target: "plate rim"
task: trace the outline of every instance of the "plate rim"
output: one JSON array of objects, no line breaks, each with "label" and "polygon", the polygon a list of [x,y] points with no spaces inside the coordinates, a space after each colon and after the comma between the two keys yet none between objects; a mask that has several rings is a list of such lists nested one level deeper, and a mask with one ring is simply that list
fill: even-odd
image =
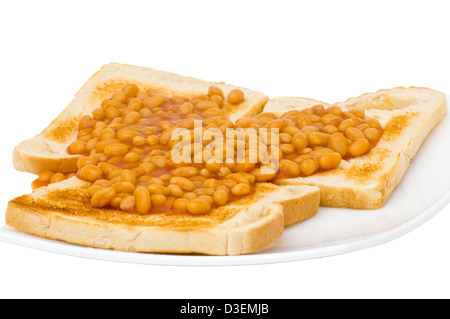
[{"label": "plate rim", "polygon": [[400,237],[421,225],[433,217],[450,202],[450,190],[425,210],[408,221],[380,234],[373,235],[363,239],[326,246],[286,252],[277,252],[257,253],[245,255],[231,256],[191,255],[146,253],[118,251],[84,246],[43,238],[25,233],[6,225],[0,228],[0,241],[12,244],[54,253],[100,260],[166,266],[228,266],[249,265],[270,264],[305,260],[342,254],[369,248],[383,244]]}]

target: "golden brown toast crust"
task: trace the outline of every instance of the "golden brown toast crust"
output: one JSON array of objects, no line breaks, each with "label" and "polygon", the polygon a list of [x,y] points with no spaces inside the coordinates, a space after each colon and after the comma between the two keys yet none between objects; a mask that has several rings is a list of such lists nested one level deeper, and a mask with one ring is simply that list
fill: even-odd
[{"label": "golden brown toast crust", "polygon": [[13,154],[13,162],[16,170],[39,174],[44,170],[69,172],[77,170],[76,164],[80,155],[67,155],[66,149],[76,137],[78,122],[83,115],[89,114],[96,108],[100,107],[101,102],[126,84],[132,82],[143,88],[148,88],[157,90],[168,95],[180,95],[188,98],[208,91],[209,86],[214,85],[220,87],[225,95],[233,89],[240,88],[247,98],[237,106],[226,102],[223,107],[224,113],[231,118],[236,117],[250,116],[260,113],[269,98],[265,95],[257,91],[219,82],[206,81],[163,71],[117,63],[111,63],[104,66],[89,79],[77,93],[71,102],[56,119],[34,138],[24,141],[15,148]]},{"label": "golden brown toast crust", "polygon": [[119,250],[146,252],[225,254],[229,255],[251,253],[267,246],[281,236],[285,225],[312,217],[317,211],[320,198],[319,189],[300,186],[281,188],[271,184],[262,183],[257,185],[255,195],[244,197],[237,201],[215,209],[209,215],[199,215],[154,213],[143,215],[110,209],[97,209],[91,206],[86,191],[90,183],[78,182],[74,186],[59,190],[55,185],[36,191],[46,193],[43,195],[34,193],[16,198],[9,202],[6,214],[7,225],[26,232],[47,238],[60,240],[76,244]]},{"label": "golden brown toast crust", "polygon": [[[336,169],[318,173],[306,178],[299,178],[282,180],[276,183],[282,185],[297,185],[301,184],[315,186],[321,188],[321,206],[350,208],[355,209],[378,209],[383,207],[396,187],[402,179],[411,161],[428,135],[446,114],[446,97],[443,93],[426,88],[404,87],[385,89],[351,98],[344,102],[333,104],[345,109],[364,108],[367,114],[378,119],[382,125],[384,131],[378,144],[367,154],[347,161],[343,160]],[[313,102],[309,99],[297,98],[276,98],[269,101],[266,105],[264,111],[272,110],[277,107],[284,111],[295,109],[301,109]]]}]

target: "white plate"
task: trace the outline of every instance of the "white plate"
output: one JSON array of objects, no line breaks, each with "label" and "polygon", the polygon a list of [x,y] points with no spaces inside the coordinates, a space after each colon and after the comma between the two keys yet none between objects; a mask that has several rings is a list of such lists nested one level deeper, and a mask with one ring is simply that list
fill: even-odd
[{"label": "white plate", "polygon": [[254,254],[237,256],[172,255],[124,252],[86,247],[41,238],[18,231],[7,226],[0,227],[0,240],[32,248],[63,254],[105,260],[160,265],[194,265],[198,266],[217,265],[236,265],[274,263],[307,259],[334,255],[372,247],[392,240],[412,230],[429,219],[450,202],[450,166],[447,161],[450,156],[450,117],[446,116],[443,120],[431,133],[412,162],[403,179],[384,207],[378,210],[356,210],[321,207],[316,216],[299,224],[288,227],[280,239],[268,247]]}]

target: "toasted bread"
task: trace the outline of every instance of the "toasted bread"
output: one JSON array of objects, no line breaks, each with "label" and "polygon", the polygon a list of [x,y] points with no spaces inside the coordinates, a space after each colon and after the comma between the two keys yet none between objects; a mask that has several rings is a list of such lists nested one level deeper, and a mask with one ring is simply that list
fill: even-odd
[{"label": "toasted bread", "polygon": [[219,87],[225,95],[237,87],[245,93],[245,101],[237,105],[225,104],[223,110],[230,119],[235,119],[260,113],[264,105],[268,100],[267,96],[257,91],[217,82],[210,82],[163,71],[115,63],[111,63],[104,66],[89,79],[78,92],[70,103],[58,117],[40,133],[36,136],[19,144],[13,151],[13,162],[16,170],[38,174],[45,170],[69,172],[77,169],[76,163],[80,157],[79,155],[68,155],[66,149],[77,136],[77,126],[81,116],[91,113],[94,109],[99,107],[102,101],[120,88],[126,83],[132,82],[142,87],[153,89],[168,95],[179,95],[187,98],[208,92],[208,88],[212,85]]},{"label": "toasted bread", "polygon": [[[92,206],[87,191],[91,184],[74,177],[39,189],[10,201],[6,213],[6,224],[20,230],[43,237],[94,247],[128,251],[164,253],[195,253],[221,255],[232,255],[250,253],[265,247],[281,236],[285,226],[299,222],[316,214],[319,206],[320,193],[318,188],[300,185],[281,187],[268,183],[258,183],[253,194],[211,210],[210,214],[197,216],[187,213],[161,212],[142,215],[109,208],[98,209]],[[238,105],[224,104],[223,111],[231,120],[260,113],[268,97],[256,91],[215,82],[208,82],[161,71],[113,63],[105,66],[87,81],[64,111],[45,129],[37,136],[18,145],[12,154],[16,170],[37,174],[46,170],[69,172],[77,169],[78,155],[68,155],[67,148],[76,137],[79,119],[99,107],[102,101],[127,83],[132,82],[145,89],[151,88],[170,96],[177,95],[188,97],[206,93],[211,85],[219,87],[225,95],[232,90],[238,88],[244,92],[245,100]]]},{"label": "toasted bread", "polygon": [[99,209],[92,207],[86,192],[90,184],[74,177],[64,181],[41,188],[30,194],[19,197],[10,201],[7,208],[6,217],[6,224],[29,233],[48,238],[86,246],[126,251],[165,253],[194,253],[218,255],[233,255],[251,253],[269,245],[281,236],[285,226],[308,218],[316,214],[319,205],[320,193],[318,188],[299,185],[280,187],[270,183],[260,183],[256,185],[255,193],[215,209],[209,215],[202,215],[154,213],[143,215],[110,209]]},{"label": "toasted bread", "polygon": [[[321,190],[321,206],[350,208],[357,209],[378,209],[384,205],[397,185],[399,184],[411,161],[430,132],[441,120],[446,113],[446,97],[443,93],[427,88],[410,87],[380,90],[376,92],[364,94],[358,97],[351,98],[344,102],[332,104],[346,110],[357,108],[365,109],[366,116],[375,117],[383,125],[384,132],[376,147],[371,150],[368,154],[348,160],[343,160],[337,169],[317,173],[312,176],[280,180],[277,185],[309,185],[318,186]],[[292,97],[271,98],[265,106],[263,112],[271,112],[279,114],[295,109],[301,110],[316,104],[321,104],[328,108],[331,104],[309,99]]]},{"label": "toasted bread", "polygon": [[[165,253],[195,253],[221,255],[231,255],[251,253],[267,246],[282,235],[284,227],[304,220],[316,214],[319,204],[323,206],[371,209],[382,207],[402,178],[410,162],[429,133],[446,113],[446,98],[443,93],[423,88],[396,88],[367,94],[335,104],[343,109],[364,108],[367,116],[374,117],[382,124],[384,131],[378,144],[367,154],[348,160],[344,159],[336,169],[316,173],[311,176],[278,180],[274,183],[255,183],[255,193],[214,209],[208,215],[196,215],[168,212],[154,212],[142,215],[109,208],[94,208],[89,200],[87,189],[91,184],[74,177],[39,189],[10,201],[6,213],[6,221],[8,225],[32,234],[88,246],[129,251]],[[79,118],[99,107],[101,101],[128,82],[132,82],[144,88],[152,88],[168,95],[179,95],[190,97],[203,93],[212,85],[220,87],[225,94],[238,87],[219,83],[203,81],[165,72],[119,64],[108,64],[93,76],[81,89],[66,109],[43,131],[35,137],[22,143],[15,148],[13,158],[16,169],[37,174],[45,170],[68,172],[76,170],[79,155],[67,155],[67,148],[76,137]],[[281,114],[293,109],[299,110],[319,104],[330,107],[327,103],[307,98],[283,97],[270,99],[262,93],[248,89],[238,88],[245,92],[245,101],[236,106],[227,103],[223,109],[230,119],[235,120],[264,112]]]}]

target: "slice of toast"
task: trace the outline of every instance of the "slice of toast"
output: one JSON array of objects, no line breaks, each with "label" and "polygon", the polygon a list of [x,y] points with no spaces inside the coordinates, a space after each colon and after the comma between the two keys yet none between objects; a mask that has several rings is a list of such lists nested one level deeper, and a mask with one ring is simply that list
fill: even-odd
[{"label": "slice of toast", "polygon": [[318,188],[298,185],[280,187],[270,183],[260,183],[256,185],[255,193],[215,209],[207,215],[173,214],[154,213],[142,215],[111,209],[99,209],[92,207],[86,192],[90,184],[75,177],[41,188],[31,193],[11,200],[8,205],[6,215],[6,224],[25,232],[48,238],[93,247],[126,251],[164,253],[195,253],[217,255],[234,255],[252,253],[269,245],[281,236],[285,226],[311,217],[316,214],[319,205],[320,193]]},{"label": "slice of toast", "polygon": [[[130,213],[110,208],[99,209],[92,206],[87,190],[92,184],[74,177],[69,179],[37,189],[33,193],[16,198],[9,202],[6,214],[7,225],[35,235],[81,245],[127,251],[163,253],[194,253],[220,255],[231,255],[251,253],[267,246],[281,236],[285,226],[302,221],[316,214],[319,206],[320,195],[319,188],[299,185],[281,187],[268,183],[258,183],[253,194],[214,209],[208,215],[192,215],[188,213],[154,212],[147,214]],[[222,109],[231,120],[260,113],[268,97],[256,91],[215,82],[209,82],[160,71],[114,63],[106,65],[86,82],[66,109],[44,130],[37,136],[18,145],[14,150],[13,158],[16,169],[37,174],[46,170],[68,172],[78,169],[76,164],[80,156],[67,154],[67,147],[76,139],[79,119],[100,106],[101,102],[130,82],[144,89],[152,89],[169,96],[179,95],[187,98],[206,93],[211,85],[219,87],[225,96],[232,90],[238,88],[244,92],[245,100],[237,105],[233,105],[225,100]]]},{"label": "slice of toast", "polygon": [[[378,119],[384,130],[379,142],[368,154],[348,160],[342,160],[338,168],[332,170],[316,173],[309,177],[288,179],[277,182],[278,185],[311,185],[318,186],[321,190],[321,206],[353,208],[354,209],[376,209],[383,206],[402,179],[411,161],[428,135],[446,114],[446,97],[443,93],[427,88],[410,87],[381,90],[373,93],[368,93],[334,105],[338,106],[345,110],[360,108],[365,109],[366,116]],[[272,98],[265,106],[263,112],[271,112],[279,114],[295,109],[300,110],[320,103],[327,108],[330,104],[310,99],[291,97]]]},{"label": "slice of toast", "polygon": [[[319,203],[324,206],[358,208],[379,208],[385,203],[405,172],[411,160],[430,131],[445,116],[446,100],[444,93],[422,88],[398,88],[370,93],[335,104],[343,109],[364,108],[367,116],[377,118],[385,130],[377,145],[368,154],[349,160],[343,160],[338,168],[330,171],[320,172],[308,177],[279,180],[276,184],[260,183],[256,185],[256,193],[215,209],[207,215],[173,214],[168,213],[134,214],[112,209],[98,209],[91,206],[86,190],[90,184],[73,178],[47,186],[10,201],[6,215],[7,224],[23,231],[45,237],[82,245],[128,251],[175,253],[196,253],[222,255],[234,255],[254,252],[269,245],[281,235],[285,226],[301,221],[314,215],[317,211]],[[76,170],[77,155],[67,155],[66,149],[76,137],[79,118],[100,106],[101,102],[128,82],[136,83],[139,87],[155,89],[165,94],[189,97],[205,93],[211,85],[219,86],[225,94],[238,87],[194,79],[170,73],[120,64],[108,64],[93,76],[81,89],[70,104],[47,128],[34,138],[22,143],[15,148],[13,158],[16,169],[37,174],[45,170],[68,172]],[[262,111],[280,114],[293,109],[304,109],[318,104],[329,105],[323,102],[302,98],[275,98],[270,100],[263,94],[252,90],[240,88],[245,93],[245,101],[236,106],[225,103],[224,112],[233,120],[254,115]]]},{"label": "slice of toast", "polygon": [[76,138],[78,122],[83,115],[91,114],[94,109],[98,108],[103,100],[122,88],[125,83],[134,83],[143,88],[156,90],[169,96],[178,95],[188,98],[208,92],[208,88],[213,85],[222,89],[225,96],[232,90],[238,88],[244,92],[245,100],[236,106],[226,102],[222,108],[225,114],[232,120],[260,113],[264,105],[268,100],[267,96],[257,91],[217,82],[210,82],[163,71],[116,63],[111,63],[104,66],[89,79],[76,94],[74,98],[58,117],[40,133],[36,136],[19,144],[14,150],[13,155],[14,166],[16,170],[38,174],[46,170],[67,172],[76,171],[79,155],[68,155],[66,149]]}]

